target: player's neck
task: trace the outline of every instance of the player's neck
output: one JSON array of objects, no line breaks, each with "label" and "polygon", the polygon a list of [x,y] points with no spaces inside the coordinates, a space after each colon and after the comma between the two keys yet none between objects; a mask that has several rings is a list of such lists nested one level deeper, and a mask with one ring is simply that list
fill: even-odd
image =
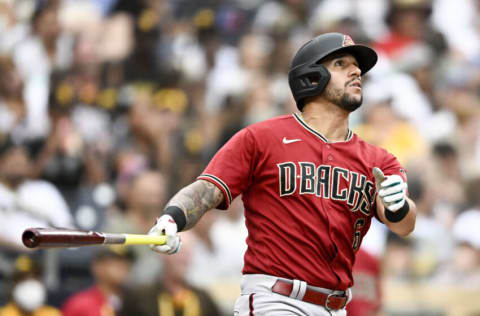
[{"label": "player's neck", "polygon": [[349,126],[348,121],[349,113],[335,105],[330,103],[311,102],[304,107],[301,113],[304,121],[312,128],[324,136],[328,140],[333,142],[346,140],[349,130]]}]

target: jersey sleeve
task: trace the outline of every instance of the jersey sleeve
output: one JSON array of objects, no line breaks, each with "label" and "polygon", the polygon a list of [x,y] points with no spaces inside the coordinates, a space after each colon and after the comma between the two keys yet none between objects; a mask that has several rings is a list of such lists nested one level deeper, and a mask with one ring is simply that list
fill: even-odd
[{"label": "jersey sleeve", "polygon": [[399,162],[395,156],[387,152],[386,151],[386,155],[382,164],[380,168],[383,172],[385,176],[396,175],[397,175],[401,176],[404,181],[407,182],[407,176],[406,171],[403,167]]},{"label": "jersey sleeve", "polygon": [[252,182],[253,176],[253,167],[255,163],[256,144],[251,132],[246,128],[240,131],[231,138],[214,156],[197,180],[205,180],[210,182],[217,186],[224,195],[224,201],[217,208],[225,210],[229,207],[233,199],[246,190]]}]

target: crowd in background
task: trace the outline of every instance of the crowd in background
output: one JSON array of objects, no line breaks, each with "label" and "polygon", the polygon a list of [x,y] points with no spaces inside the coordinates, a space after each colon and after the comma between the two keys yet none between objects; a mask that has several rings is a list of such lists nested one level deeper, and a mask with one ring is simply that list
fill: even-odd
[{"label": "crowd in background", "polygon": [[199,315],[200,311],[209,316],[230,314],[238,292],[246,234],[241,200],[237,199],[227,212],[212,211],[190,232],[182,233],[185,246],[179,255],[169,257],[156,255],[146,246],[126,248],[87,248],[29,251],[21,244],[21,234],[26,227],[65,227],[112,232],[146,233],[171,195],[197,177],[215,152],[239,129],[264,119],[297,111],[288,86],[287,74],[292,56],[303,43],[318,34],[333,31],[349,34],[356,43],[369,44],[380,54],[377,66],[363,80],[364,103],[351,117],[350,127],[361,137],[392,152],[408,170],[409,196],[418,204],[417,228],[410,238],[397,238],[376,221],[363,242],[361,253],[369,258],[356,276],[357,286],[353,294],[370,302],[369,308],[379,315],[480,315],[480,64],[480,1],[474,0],[40,0],[0,0],[0,277],[0,316],[25,315],[18,311],[36,311],[36,315]]}]

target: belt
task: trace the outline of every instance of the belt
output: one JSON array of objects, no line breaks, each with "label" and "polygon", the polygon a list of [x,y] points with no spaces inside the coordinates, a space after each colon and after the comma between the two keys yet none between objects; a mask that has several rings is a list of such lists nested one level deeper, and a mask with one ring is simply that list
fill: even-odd
[{"label": "belt", "polygon": [[[323,306],[328,310],[336,310],[343,309],[346,304],[348,299],[347,295],[331,294],[324,293],[312,290],[307,287],[303,296],[304,297],[297,297],[297,299],[310,303]],[[272,288],[272,292],[286,296],[291,296],[295,284],[285,281],[281,280],[277,280]]]}]

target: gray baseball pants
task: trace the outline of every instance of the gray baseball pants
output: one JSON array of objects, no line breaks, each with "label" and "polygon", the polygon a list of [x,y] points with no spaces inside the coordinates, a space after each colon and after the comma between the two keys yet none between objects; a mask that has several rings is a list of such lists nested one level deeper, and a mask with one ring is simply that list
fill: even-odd
[{"label": "gray baseball pants", "polygon": [[[336,310],[329,310],[322,306],[305,302],[299,299],[293,298],[272,292],[271,288],[279,278],[274,276],[259,274],[251,274],[247,275],[243,275],[241,282],[241,296],[237,299],[234,309],[234,316],[327,316],[347,316],[346,309]],[[309,288],[320,292],[337,294],[339,292],[332,292],[331,290],[309,286]],[[349,297],[348,301],[351,301],[351,291],[348,290]]]}]

